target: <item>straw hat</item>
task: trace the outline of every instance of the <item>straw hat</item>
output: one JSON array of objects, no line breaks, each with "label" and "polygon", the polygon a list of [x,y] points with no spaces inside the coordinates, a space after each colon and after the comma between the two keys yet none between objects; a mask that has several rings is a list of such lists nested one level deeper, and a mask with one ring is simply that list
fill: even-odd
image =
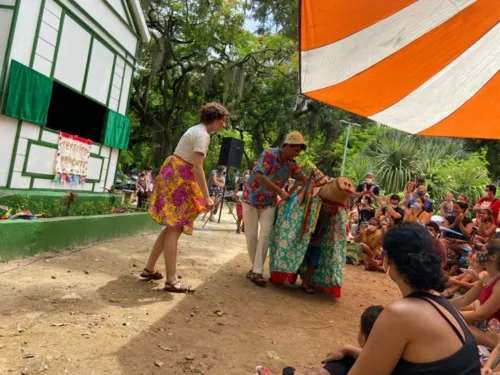
[{"label": "straw hat", "polygon": [[299,132],[297,131],[293,131],[287,135],[285,139],[284,144],[293,145],[302,145],[304,150],[307,148],[303,135]]}]

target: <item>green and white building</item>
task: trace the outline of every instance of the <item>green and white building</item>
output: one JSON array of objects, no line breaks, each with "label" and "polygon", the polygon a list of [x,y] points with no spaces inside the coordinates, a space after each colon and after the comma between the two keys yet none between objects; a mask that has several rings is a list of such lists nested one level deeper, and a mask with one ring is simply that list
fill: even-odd
[{"label": "green and white building", "polygon": [[[0,0],[0,189],[45,190],[56,190],[102,193],[115,183],[119,151],[127,148],[130,132],[130,121],[127,115],[134,72],[140,43],[147,43],[150,38],[143,14],[138,0]],[[58,135],[60,131],[93,140],[87,180],[82,186],[54,182]]]}]

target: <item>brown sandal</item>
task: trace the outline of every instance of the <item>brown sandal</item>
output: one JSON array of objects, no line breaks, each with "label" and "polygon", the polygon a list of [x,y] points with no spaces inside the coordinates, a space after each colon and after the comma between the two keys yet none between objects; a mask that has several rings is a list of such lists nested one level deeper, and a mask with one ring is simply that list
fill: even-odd
[{"label": "brown sandal", "polygon": [[169,292],[176,293],[194,293],[195,289],[185,283],[181,280],[178,280],[174,282],[169,284],[166,283],[165,286],[164,290]]},{"label": "brown sandal", "polygon": [[254,273],[251,278],[251,279],[257,286],[264,287],[266,286],[266,281],[261,274]]},{"label": "brown sandal", "polygon": [[149,280],[159,280],[163,278],[163,275],[159,272],[155,270],[154,271],[150,271],[145,268],[140,275],[143,278]]}]

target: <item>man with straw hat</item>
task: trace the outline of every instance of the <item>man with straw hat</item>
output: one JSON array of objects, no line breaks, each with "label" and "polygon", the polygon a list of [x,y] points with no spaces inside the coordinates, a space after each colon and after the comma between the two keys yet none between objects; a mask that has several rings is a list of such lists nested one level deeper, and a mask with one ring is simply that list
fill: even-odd
[{"label": "man with straw hat", "polygon": [[265,150],[259,157],[250,175],[249,182],[245,185],[243,199],[243,219],[245,223],[245,233],[252,269],[247,273],[247,277],[253,281],[256,285],[264,287],[267,281],[263,278],[264,264],[268,253],[269,239],[274,223],[278,196],[285,201],[289,200],[290,196],[284,189],[289,178],[294,178],[300,183],[305,183],[307,178],[298,165],[295,159],[302,151],[307,150],[303,135],[296,130],[287,135],[282,147]]}]

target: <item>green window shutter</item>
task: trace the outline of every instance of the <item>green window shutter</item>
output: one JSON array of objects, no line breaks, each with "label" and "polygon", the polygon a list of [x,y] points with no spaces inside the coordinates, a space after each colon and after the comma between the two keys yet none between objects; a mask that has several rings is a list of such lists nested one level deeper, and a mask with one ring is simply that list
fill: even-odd
[{"label": "green window shutter", "polygon": [[128,146],[130,135],[130,119],[112,110],[108,110],[108,113],[104,138],[103,144],[113,148],[124,149],[124,150],[128,148]]},{"label": "green window shutter", "polygon": [[45,125],[47,121],[47,117],[51,98],[53,83],[51,79],[40,73],[23,65],[16,61],[12,60],[11,65],[7,100],[4,113],[5,115],[40,125]]}]

